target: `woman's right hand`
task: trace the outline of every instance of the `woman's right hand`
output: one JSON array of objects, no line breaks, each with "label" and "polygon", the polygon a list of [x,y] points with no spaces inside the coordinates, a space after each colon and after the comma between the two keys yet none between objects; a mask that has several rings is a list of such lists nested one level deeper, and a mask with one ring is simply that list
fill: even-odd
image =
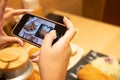
[{"label": "woman's right hand", "polygon": [[52,43],[56,34],[56,32],[54,30],[47,34],[44,39],[43,43],[41,47],[40,52],[38,52],[32,56],[36,57],[33,60],[33,61],[38,62],[40,70],[42,80],[65,80],[66,72],[67,72],[67,68],[71,54],[72,53],[70,45],[70,41],[72,40],[76,33],[76,31],[72,23],[66,18],[63,19],[63,20],[66,26],[67,26],[67,30],[64,36],[60,38],[57,42],[52,45]]}]

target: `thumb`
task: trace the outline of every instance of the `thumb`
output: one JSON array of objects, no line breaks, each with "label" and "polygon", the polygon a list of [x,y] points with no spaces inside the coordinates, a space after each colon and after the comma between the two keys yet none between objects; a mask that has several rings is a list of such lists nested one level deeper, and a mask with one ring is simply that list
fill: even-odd
[{"label": "thumb", "polygon": [[8,44],[16,43],[21,44],[19,45],[23,47],[24,46],[24,42],[20,39],[16,37],[7,37],[6,40],[7,43],[8,41]]},{"label": "thumb", "polygon": [[51,31],[49,32],[51,33],[46,34],[42,45],[44,46],[51,47],[51,46],[56,34],[56,32],[57,31],[53,30]]}]

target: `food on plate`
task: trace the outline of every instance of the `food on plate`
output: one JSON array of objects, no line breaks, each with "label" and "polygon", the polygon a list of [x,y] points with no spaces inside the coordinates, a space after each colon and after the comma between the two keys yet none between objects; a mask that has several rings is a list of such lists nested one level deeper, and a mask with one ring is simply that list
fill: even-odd
[{"label": "food on plate", "polygon": [[26,25],[25,24],[24,29],[27,31],[32,31],[36,30],[36,28],[35,21],[34,21],[32,22],[30,23],[32,24]]},{"label": "food on plate", "polygon": [[98,69],[94,67],[90,64],[86,64],[83,68],[79,70],[77,74],[79,79],[82,80],[116,80],[114,77],[107,75],[102,72]]},{"label": "food on plate", "polygon": [[116,80],[120,80],[120,64],[118,59],[111,57],[99,57],[95,59],[96,60],[91,61],[91,65],[96,68],[98,69],[105,74],[115,77]]}]

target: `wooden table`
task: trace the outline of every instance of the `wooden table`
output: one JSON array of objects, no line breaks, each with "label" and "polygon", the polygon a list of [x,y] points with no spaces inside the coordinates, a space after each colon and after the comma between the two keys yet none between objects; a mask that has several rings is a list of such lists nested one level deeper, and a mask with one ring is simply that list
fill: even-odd
[{"label": "wooden table", "polygon": [[66,16],[70,18],[70,19],[73,23],[75,27],[76,27],[78,31],[76,35],[72,41],[74,43],[84,48],[85,52],[85,54],[89,52],[91,50],[92,50],[103,53],[109,55],[116,57],[120,59],[120,27],[118,26],[113,25],[101,22],[86,18],[82,17],[67,13],[59,11],[53,11],[53,13]]}]

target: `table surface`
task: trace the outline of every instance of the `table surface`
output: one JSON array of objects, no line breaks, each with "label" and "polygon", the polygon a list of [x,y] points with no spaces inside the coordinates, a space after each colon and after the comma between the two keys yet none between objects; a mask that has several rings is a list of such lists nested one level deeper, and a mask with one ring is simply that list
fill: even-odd
[{"label": "table surface", "polygon": [[73,40],[72,39],[72,43],[74,43],[83,48],[84,48],[85,52],[86,55],[90,50],[92,50],[103,53],[104,54],[116,57],[120,59],[120,26],[117,26],[110,24],[105,23],[98,21],[86,18],[79,16],[78,16],[71,14],[60,11],[55,10],[54,12],[53,10],[53,13],[69,17],[72,22],[76,28],[77,29],[77,33]]}]

